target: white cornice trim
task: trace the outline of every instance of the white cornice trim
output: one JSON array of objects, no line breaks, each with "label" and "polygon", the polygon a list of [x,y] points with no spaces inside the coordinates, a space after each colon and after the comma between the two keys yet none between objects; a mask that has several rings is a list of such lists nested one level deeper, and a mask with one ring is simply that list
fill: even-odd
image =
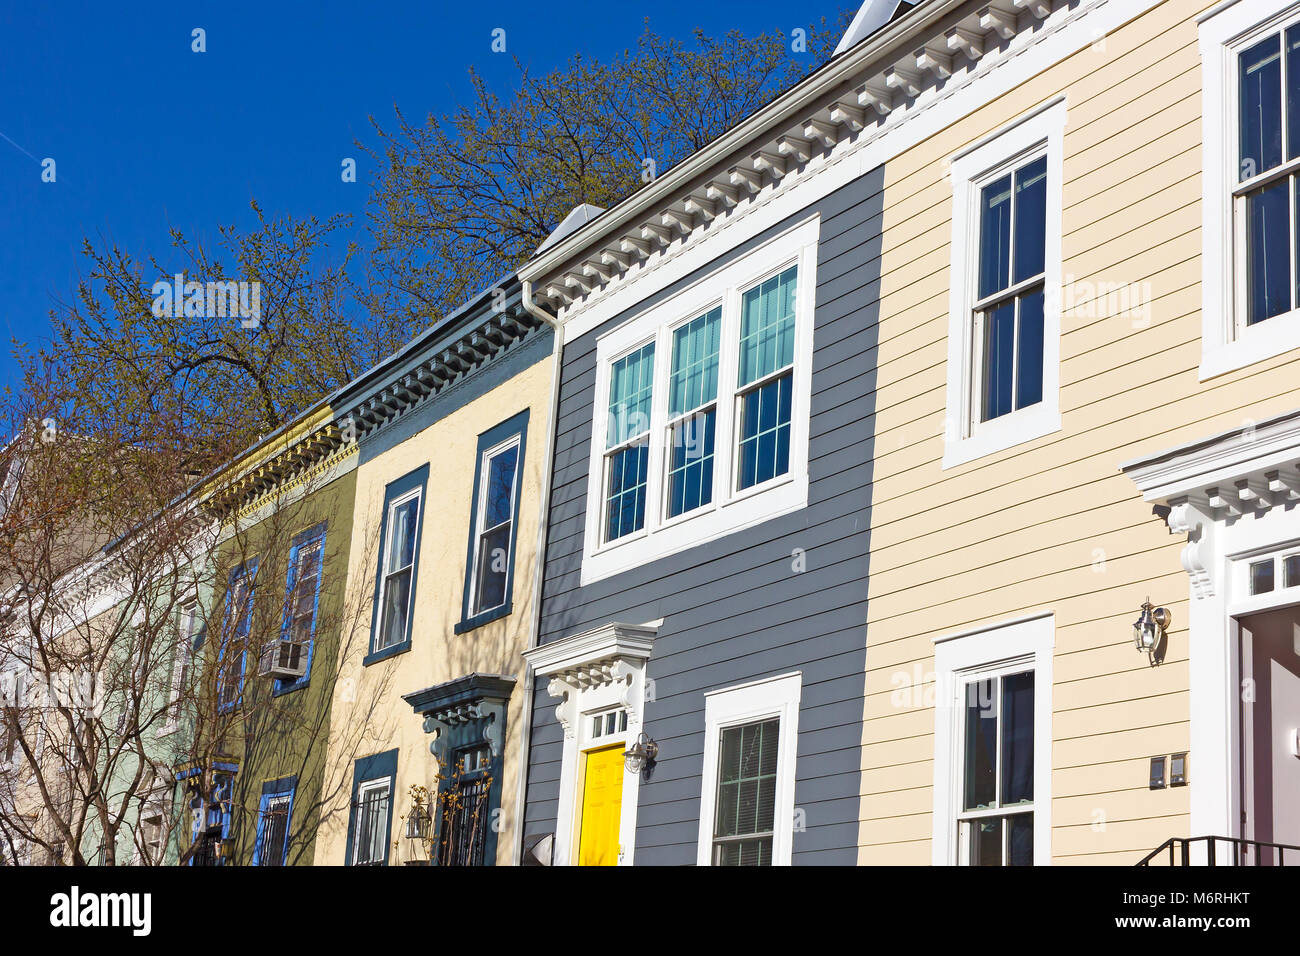
[{"label": "white cornice trim", "polygon": [[1141,490],[1145,501],[1165,503],[1182,498],[1196,499],[1209,510],[1239,512],[1300,499],[1300,409],[1259,423],[1248,423],[1240,428],[1124,463],[1121,468]]},{"label": "white cornice trim", "polygon": [[655,627],[612,622],[585,632],[541,645],[522,653],[525,658],[538,676],[565,675],[579,668],[588,668],[620,659],[644,660],[649,658],[657,631]]}]

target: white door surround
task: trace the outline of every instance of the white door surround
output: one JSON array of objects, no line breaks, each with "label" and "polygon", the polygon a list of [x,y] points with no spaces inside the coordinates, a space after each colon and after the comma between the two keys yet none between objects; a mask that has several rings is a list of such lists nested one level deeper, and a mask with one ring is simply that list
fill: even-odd
[{"label": "white door surround", "polygon": [[[626,748],[635,742],[642,729],[644,703],[647,698],[645,668],[657,631],[657,626],[610,623],[582,633],[544,644],[523,653],[536,678],[549,678],[548,693],[560,701],[554,710],[564,733],[553,858],[553,865],[567,865],[575,859],[581,799],[578,790],[585,718],[620,708],[627,712],[626,727],[600,737],[600,747],[620,743]],[[636,813],[640,775],[624,768],[619,834],[619,865],[632,865],[635,847]]]},{"label": "white door surround", "polygon": [[1262,596],[1249,595],[1243,567],[1259,556],[1300,545],[1300,414],[1299,410],[1123,464],[1121,469],[1132,478],[1148,502],[1168,508],[1167,521],[1171,532],[1188,535],[1181,562],[1189,577],[1191,776],[1190,785],[1191,833],[1170,836],[1241,836],[1239,664],[1240,617],[1297,601],[1284,588]]}]

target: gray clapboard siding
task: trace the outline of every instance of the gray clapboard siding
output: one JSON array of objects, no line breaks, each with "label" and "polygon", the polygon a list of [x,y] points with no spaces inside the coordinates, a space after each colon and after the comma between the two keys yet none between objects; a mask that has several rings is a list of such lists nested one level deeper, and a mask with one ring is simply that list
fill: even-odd
[{"label": "gray clapboard siding", "polygon": [[[677,866],[695,862],[702,769],[705,692],[795,670],[803,672],[795,799],[805,825],[794,836],[794,863],[856,863],[871,491],[883,168],[875,170],[810,207],[821,213],[815,313],[808,507],[583,587],[580,582],[596,367],[596,338],[696,278],[691,276],[564,347],[545,560],[540,640],[549,642],[615,620],[634,623],[663,617],[647,673],[655,682],[655,699],[646,704],[645,730],[660,743],[660,759],[639,790],[636,862]],[[545,684],[536,688],[525,819],[528,842],[555,830],[562,737]],[[810,214],[809,209],[726,254],[708,269],[760,246],[771,236]],[[793,573],[794,548],[804,549],[807,571]]]}]

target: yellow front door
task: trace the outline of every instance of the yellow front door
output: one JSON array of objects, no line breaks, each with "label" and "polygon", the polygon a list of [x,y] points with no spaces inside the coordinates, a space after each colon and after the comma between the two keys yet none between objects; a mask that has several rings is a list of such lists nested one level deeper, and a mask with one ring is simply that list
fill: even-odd
[{"label": "yellow front door", "polygon": [[585,866],[614,865],[618,864],[620,819],[624,762],[622,745],[588,752],[585,756],[584,778],[578,863]]}]

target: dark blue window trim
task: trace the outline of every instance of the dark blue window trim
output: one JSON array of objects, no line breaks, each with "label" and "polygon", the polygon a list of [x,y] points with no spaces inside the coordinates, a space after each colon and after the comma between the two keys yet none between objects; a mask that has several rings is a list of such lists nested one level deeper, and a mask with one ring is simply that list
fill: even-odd
[{"label": "dark blue window trim", "polygon": [[383,865],[387,865],[391,848],[393,811],[396,800],[396,778],[399,749],[395,749],[355,760],[354,768],[344,865],[353,866],[354,841],[360,789],[362,784],[387,777],[390,781],[387,820],[385,828],[384,854]]},{"label": "dark blue window trim", "polygon": [[294,796],[296,788],[297,777],[295,775],[263,783],[259,806],[252,862],[253,866],[261,865],[261,853],[264,836],[264,823],[271,798],[288,793],[289,797],[286,825],[285,841],[281,860],[277,865],[286,865],[290,838]]},{"label": "dark blue window trim", "polygon": [[[526,458],[526,443],[529,409],[524,410],[480,435],[478,440],[470,518],[470,525],[462,606],[462,620],[454,626],[454,633],[460,634],[513,613],[513,581],[523,480]],[[485,452],[511,439],[517,435],[519,439],[512,521],[510,531],[509,553],[503,604],[472,616],[471,609],[479,503]]]},{"label": "dark blue window trim", "polygon": [[[253,558],[231,570],[228,579],[225,609],[223,617],[222,642],[217,654],[217,689],[219,714],[232,710],[242,697],[247,660],[247,640],[251,631],[254,607],[256,600],[256,580],[259,558]],[[223,690],[222,671],[225,655],[232,637],[241,639],[245,644],[240,654],[238,686],[235,697],[227,702],[220,699]],[[243,621],[231,622],[232,601],[234,584],[246,575],[250,578],[248,606]]]},{"label": "dark blue window trim", "polygon": [[[224,787],[218,794],[217,810],[210,804],[205,808],[203,816],[203,829],[209,829],[220,824],[220,839],[224,842],[229,839],[231,820],[230,804],[233,793],[234,778],[239,769],[238,764],[218,763],[213,766],[215,784],[214,789],[221,787],[224,781]],[[177,773],[177,780],[182,781],[201,773],[201,767],[193,767]],[[196,818],[191,831],[191,842],[197,840],[200,832],[200,819]],[[193,855],[185,864],[191,867],[195,865]]]},{"label": "dark blue window trim", "polygon": [[410,595],[410,605],[412,612],[415,606],[421,540],[427,502],[425,493],[429,469],[428,463],[387,485],[381,515],[381,532],[379,543],[369,648],[369,652],[362,662],[364,667],[410,650],[414,613],[408,613],[404,640],[376,652],[375,645],[382,617],[381,596],[384,574],[386,548],[390,519],[390,507],[393,501],[417,488],[420,489],[420,501],[413,555]]},{"label": "dark blue window trim", "polygon": [[273,695],[278,696],[306,687],[310,679],[315,637],[317,626],[321,585],[325,574],[325,550],[327,521],[323,521],[293,537],[291,544],[286,581],[286,603],[281,638],[287,639],[290,626],[291,608],[289,604],[294,588],[298,553],[304,547],[319,540],[321,552],[321,565],[313,598],[313,612],[311,632],[308,639],[306,668],[302,676],[293,680],[275,679]]}]

